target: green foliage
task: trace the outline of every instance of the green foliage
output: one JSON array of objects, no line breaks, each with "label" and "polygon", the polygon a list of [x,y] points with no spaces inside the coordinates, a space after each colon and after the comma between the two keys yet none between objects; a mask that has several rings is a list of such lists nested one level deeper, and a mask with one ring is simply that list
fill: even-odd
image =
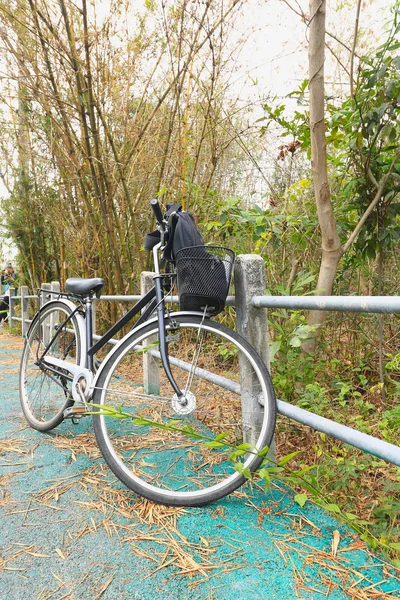
[{"label": "green foliage", "polygon": [[[388,250],[400,241],[400,160],[396,159],[400,134],[400,21],[400,9],[397,0],[393,7],[393,20],[385,34],[386,40],[361,59],[354,88],[354,97],[349,95],[342,100],[331,97],[326,100],[326,128],[329,172],[332,197],[339,235],[344,243],[377,193],[375,182],[380,183],[391,170],[381,198],[359,234],[349,255],[344,260],[348,263],[359,264],[361,258],[374,258],[379,247]],[[310,158],[309,116],[307,110],[307,79],[297,89],[288,95],[287,103],[274,104],[274,100],[263,106],[265,115],[262,119],[261,133],[266,133],[273,124],[280,127],[282,137],[289,137],[300,144],[300,150]],[[297,108],[293,110],[291,102],[297,99]],[[288,144],[283,155],[287,155]]]},{"label": "green foliage", "polygon": [[329,405],[330,399],[328,389],[324,386],[318,383],[309,383],[305,385],[305,386],[297,403],[299,407],[323,413],[323,409]]},{"label": "green foliage", "polygon": [[[293,111],[289,118],[287,115],[287,109],[286,105],[282,103],[278,105],[263,104],[263,108],[266,115],[258,120],[265,123],[261,128],[261,134],[265,134],[269,129],[273,123],[278,124],[282,129],[282,137],[290,136],[295,140],[299,141],[303,150],[310,150],[310,143],[309,112],[307,108],[303,106],[306,97],[306,93],[309,81],[306,79],[300,84],[299,88],[288,94],[286,98],[294,98],[297,102],[297,109]],[[277,99],[272,98],[272,104]]]},{"label": "green foliage", "polygon": [[[307,340],[315,328],[307,324],[306,316],[299,311],[281,309],[276,309],[268,311],[268,319],[270,336],[269,345],[271,365],[274,383],[279,398],[286,399],[291,399],[300,381],[305,385],[310,384],[315,380],[315,367],[313,355],[302,355],[301,348],[302,343]],[[304,272],[299,272],[293,284],[292,290],[295,295],[306,295],[310,293],[309,286],[315,279],[314,275]],[[279,284],[274,290],[274,295],[289,295],[291,290]],[[267,290],[268,295],[272,292]]]},{"label": "green foliage", "polygon": [[53,214],[57,201],[56,195],[52,187],[38,189],[31,180],[27,181],[17,181],[10,197],[2,201],[3,219],[6,228],[10,233],[19,253],[20,269],[23,275],[21,283],[28,283],[32,290],[40,286],[42,282],[60,279],[54,257],[59,255],[59,241],[56,237],[49,215]]},{"label": "green foliage", "polygon": [[381,182],[387,173],[393,169],[388,179],[381,199],[367,221],[356,241],[355,251],[369,257],[374,257],[379,243],[387,249],[400,241],[400,205],[399,200],[400,164],[396,157],[400,127],[400,44],[398,40],[400,34],[399,7],[397,2],[394,9],[394,22],[384,43],[364,57],[359,70],[353,98],[346,98],[339,107],[328,101],[327,141],[332,147],[330,159],[335,168],[341,186],[336,188],[339,203],[346,203],[349,212],[347,227],[350,231],[358,219],[364,212],[376,194],[376,188],[372,182],[371,173],[376,182]]},{"label": "green foliage", "polygon": [[305,494],[297,494],[294,496],[294,500],[300,507],[304,507],[304,506],[308,499],[308,496]]}]

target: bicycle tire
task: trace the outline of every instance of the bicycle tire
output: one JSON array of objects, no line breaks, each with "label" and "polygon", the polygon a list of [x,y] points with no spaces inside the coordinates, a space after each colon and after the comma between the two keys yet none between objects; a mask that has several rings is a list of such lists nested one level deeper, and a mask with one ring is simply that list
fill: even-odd
[{"label": "bicycle tire", "polygon": [[[182,433],[160,428],[172,419],[178,429],[188,424],[198,433],[212,439],[219,435],[226,434],[222,441],[235,447],[252,437],[258,451],[271,443],[276,421],[276,400],[274,390],[267,368],[252,346],[238,334],[222,325],[195,315],[176,314],[166,319],[170,362],[174,376],[183,391],[189,388],[195,396],[195,400],[187,393],[188,404],[185,410],[193,409],[188,415],[174,397],[162,367],[157,349],[158,339],[158,325],[155,321],[127,335],[104,361],[94,386],[93,403],[102,407],[112,407],[122,413],[157,422],[159,426],[143,426],[127,418],[116,419],[95,408],[93,416],[94,429],[98,445],[105,460],[112,471],[126,486],[145,498],[165,505],[184,506],[200,506],[217,500],[232,492],[245,482],[244,475],[236,470],[230,459],[233,447],[209,448],[204,440],[196,440]],[[241,469],[257,470],[264,458],[252,453],[235,459],[242,465]],[[150,361],[153,369],[157,368],[158,378],[143,380],[143,359]],[[201,337],[201,353],[194,362],[198,345]],[[232,417],[232,423],[227,424],[228,416]],[[259,410],[261,399],[265,407]]]},{"label": "bicycle tire", "polygon": [[[50,431],[59,425],[63,420],[63,411],[74,404],[71,394],[71,383],[67,377],[63,377],[40,367],[37,363],[38,354],[51,342],[54,334],[61,325],[72,313],[75,307],[71,302],[59,300],[46,303],[35,316],[28,331],[21,359],[19,385],[21,406],[26,419],[31,427],[42,432]],[[70,361],[80,365],[84,358],[82,350],[83,320],[81,314],[75,314],[59,334],[47,351],[48,355]]]}]

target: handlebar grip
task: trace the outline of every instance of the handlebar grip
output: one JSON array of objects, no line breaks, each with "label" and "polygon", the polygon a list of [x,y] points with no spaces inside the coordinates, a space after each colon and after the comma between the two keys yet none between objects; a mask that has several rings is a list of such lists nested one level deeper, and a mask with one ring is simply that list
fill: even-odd
[{"label": "handlebar grip", "polygon": [[161,209],[159,203],[157,199],[152,199],[150,202],[151,206],[156,218],[157,222],[161,225],[163,225],[163,217]]}]

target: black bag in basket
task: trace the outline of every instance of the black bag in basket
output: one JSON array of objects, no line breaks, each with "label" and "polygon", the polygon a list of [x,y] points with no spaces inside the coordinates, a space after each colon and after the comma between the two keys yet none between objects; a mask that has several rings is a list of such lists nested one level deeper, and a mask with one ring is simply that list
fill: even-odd
[{"label": "black bag in basket", "polygon": [[[174,262],[178,251],[183,248],[195,246],[204,246],[203,238],[198,230],[193,217],[190,213],[183,211],[181,205],[175,204],[168,208],[165,216],[169,223],[169,228],[168,237],[166,240],[166,246],[163,253],[163,259]],[[145,240],[145,250],[151,250],[160,240],[160,232],[157,230],[146,235]]]},{"label": "black bag in basket", "polygon": [[234,260],[234,252],[223,247],[205,246],[193,246],[187,248],[183,248],[177,252],[176,259],[177,283],[181,310],[189,310],[202,311],[207,307],[208,314],[217,314],[224,309],[226,298],[228,294]]}]

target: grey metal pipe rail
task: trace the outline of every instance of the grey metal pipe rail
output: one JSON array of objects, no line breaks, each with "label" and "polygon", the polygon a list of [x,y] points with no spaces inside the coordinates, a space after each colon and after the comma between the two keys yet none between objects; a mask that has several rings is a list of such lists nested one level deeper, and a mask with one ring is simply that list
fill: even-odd
[{"label": "grey metal pipe rail", "polygon": [[[392,463],[400,467],[400,447],[394,445],[374,437],[311,412],[291,404],[277,399],[277,409],[280,414],[344,442]],[[240,395],[240,388],[239,384],[222,376],[214,374],[200,368],[195,368],[196,375],[233,392]],[[192,369],[191,363],[172,357],[169,358],[171,363],[188,372]],[[154,349],[149,352],[155,357],[160,358],[160,353]]]},{"label": "grey metal pipe rail", "polygon": [[[102,295],[99,299],[95,299],[96,302],[100,300],[101,301],[109,301],[130,302],[136,302],[143,296],[139,295],[128,295],[124,296],[120,295]],[[165,299],[167,303],[178,304],[179,300],[178,296],[174,295],[175,296],[169,296]],[[235,305],[235,296],[228,296],[226,300],[226,305],[231,306]]]},{"label": "grey metal pipe rail", "polygon": [[298,310],[320,310],[348,312],[400,314],[400,296],[298,296],[253,296],[252,301],[253,306],[259,308],[282,308]]},{"label": "grey metal pipe rail", "polygon": [[278,412],[283,415],[305,425],[309,426],[318,431],[322,432],[343,442],[351,445],[365,452],[392,463],[400,467],[400,447],[389,443],[359,431],[355,429],[341,424],[278,399],[277,404]]},{"label": "grey metal pipe rail", "polygon": [[[245,285],[240,288],[239,282],[247,268],[251,271],[251,264],[263,264],[262,259],[256,255],[248,255],[237,261],[236,280],[237,297],[229,296],[226,303],[237,308],[238,330],[248,338],[268,364],[267,349],[267,331],[263,330],[262,335],[258,337],[254,335],[259,324],[253,311],[262,308],[281,308],[295,310],[321,310],[347,312],[389,314],[400,314],[400,296],[376,297],[340,296],[278,296],[264,296],[265,282],[262,277],[244,277]],[[278,399],[278,410],[280,414],[360,449],[400,467],[400,447],[369,435]],[[31,320],[27,318],[27,300],[38,296],[28,295],[27,288],[21,288],[21,296],[15,296],[16,290],[10,291],[10,320],[22,322],[24,335]],[[218,377],[216,383],[237,393],[237,384],[223,377],[202,370],[197,374],[211,381],[213,377]],[[103,295],[99,300],[104,301],[135,302],[142,296]],[[15,316],[13,306],[16,299],[22,299],[22,318]],[[171,357],[171,362],[187,371],[188,365]],[[54,281],[48,292],[56,295],[60,285]],[[178,296],[167,297],[167,303],[178,303]],[[109,341],[114,345],[119,342],[115,338]],[[101,336],[95,335],[96,340]]]}]

